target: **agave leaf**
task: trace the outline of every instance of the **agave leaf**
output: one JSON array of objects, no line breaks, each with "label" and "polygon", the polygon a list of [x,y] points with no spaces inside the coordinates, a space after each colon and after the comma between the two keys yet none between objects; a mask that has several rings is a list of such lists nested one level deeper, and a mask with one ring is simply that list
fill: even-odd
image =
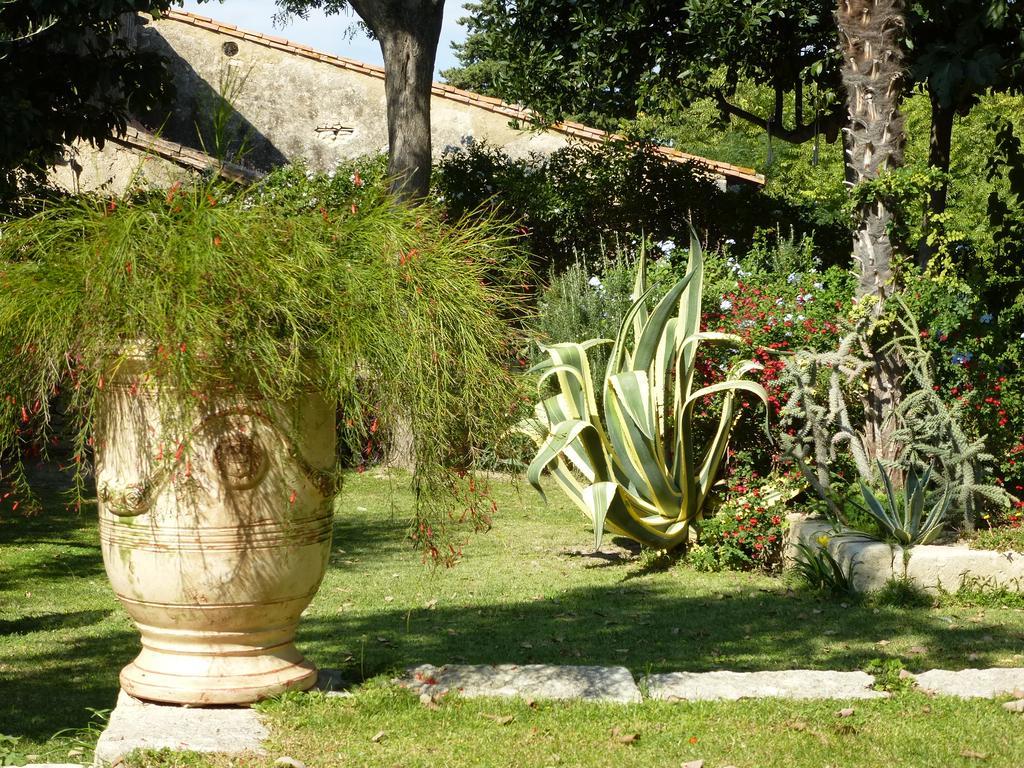
[{"label": "agave leaf", "polygon": [[[697,334],[700,330],[701,305],[703,286],[703,263],[702,250],[695,232],[691,226],[690,247],[687,272],[693,276],[687,285],[687,289],[679,299],[679,315],[681,327],[679,331],[683,338],[688,338]],[[697,344],[683,350],[682,355],[684,359],[683,368],[687,370],[692,370],[697,350]]]},{"label": "agave leaf", "polygon": [[612,389],[621,404],[625,413],[647,439],[653,442],[656,434],[650,384],[646,372],[641,370],[621,373],[611,378]]},{"label": "agave leaf", "polygon": [[[898,521],[900,516],[898,513],[899,508],[897,498],[889,473],[880,460],[876,460],[887,498],[887,500],[894,522]],[[904,517],[903,525],[896,526],[905,529],[906,520],[905,519],[906,509],[903,514]]]},{"label": "agave leaf", "polygon": [[619,329],[613,344],[606,369],[605,382],[606,390],[608,385],[607,381],[609,377],[620,372],[628,365],[632,365],[633,357],[625,347],[634,318],[642,312],[646,314],[646,307],[645,302],[654,289],[650,288],[633,303],[620,324]]},{"label": "agave leaf", "polygon": [[925,473],[923,484],[919,479],[915,468],[911,467],[908,473],[905,489],[905,514],[908,518],[908,531],[914,539],[921,527],[927,484],[931,471]]},{"label": "agave leaf", "polygon": [[601,461],[603,449],[595,428],[588,421],[568,419],[553,426],[548,437],[527,469],[527,479],[534,488],[544,496],[540,481],[542,472],[570,445],[578,441],[584,449],[585,455],[580,458],[596,479],[607,479],[601,476]]},{"label": "agave leaf", "polygon": [[[645,244],[642,240],[634,286],[631,295],[632,302],[636,303],[647,295],[647,271],[646,248]],[[640,305],[633,319],[632,327],[634,340],[639,339],[644,327],[647,323],[649,315],[645,300]]]},{"label": "agave leaf", "polygon": [[[653,439],[645,434],[630,413],[638,413],[641,420],[645,418],[643,411],[646,404],[639,401],[640,393],[645,390],[646,376],[643,372],[630,372],[612,378],[608,395],[605,401],[606,421],[610,443],[633,487],[661,508],[675,508],[679,506],[680,498],[666,472],[665,464],[660,458]],[[648,395],[646,403],[647,410],[646,419],[653,422]]]},{"label": "agave leaf", "polygon": [[696,276],[694,272],[688,272],[686,276],[675,284],[663,298],[656,305],[643,329],[642,333],[636,343],[633,359],[633,366],[638,369],[648,369],[654,360],[659,344],[663,337],[666,326],[680,297],[684,295],[688,286],[692,283]]},{"label": "agave leaf", "polygon": [[897,538],[902,540],[898,531],[900,527],[883,504],[878,500],[872,491],[863,480],[859,480],[862,496],[867,506],[867,511],[892,535]]},{"label": "agave leaf", "polygon": [[591,484],[583,491],[583,498],[589,509],[594,529],[595,541],[595,551],[600,550],[608,508],[615,499],[619,486],[615,483],[609,482]]},{"label": "agave leaf", "polygon": [[935,504],[922,525],[920,531],[916,536],[918,543],[927,544],[934,540],[941,532],[945,524],[948,512],[952,500],[949,486],[947,487],[942,496]]}]

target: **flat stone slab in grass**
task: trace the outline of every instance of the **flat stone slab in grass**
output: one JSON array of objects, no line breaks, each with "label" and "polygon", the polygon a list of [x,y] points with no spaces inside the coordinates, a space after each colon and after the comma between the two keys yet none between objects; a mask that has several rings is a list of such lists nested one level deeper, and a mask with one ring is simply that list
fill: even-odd
[{"label": "flat stone slab in grass", "polygon": [[931,670],[914,676],[919,688],[929,692],[967,698],[993,698],[997,696],[1014,694],[1018,691],[1024,691],[1024,668],[991,668],[987,669],[968,669],[957,671]]},{"label": "flat stone slab in grass", "polygon": [[652,675],[646,677],[649,698],[656,700],[680,701],[707,700],[735,700],[747,698],[830,699],[864,699],[885,698],[888,694],[871,689],[875,677],[863,672],[843,672],[808,670],[787,670],[740,673],[727,671],[699,673],[682,672]]},{"label": "flat stone slab in grass", "polygon": [[624,667],[613,667],[503,664],[499,665],[447,665],[443,666],[423,665],[410,669],[402,684],[421,693],[435,694],[447,691],[456,691],[467,697],[516,697],[542,699],[573,699],[627,703],[640,702],[642,697],[630,671]]},{"label": "flat stone slab in grass", "polygon": [[231,707],[215,707],[195,708],[142,702],[121,691],[105,731],[100,736],[95,752],[97,763],[114,763],[135,749],[170,749],[184,751],[227,753],[253,752],[264,755],[261,744],[269,734],[255,711],[247,708]]}]

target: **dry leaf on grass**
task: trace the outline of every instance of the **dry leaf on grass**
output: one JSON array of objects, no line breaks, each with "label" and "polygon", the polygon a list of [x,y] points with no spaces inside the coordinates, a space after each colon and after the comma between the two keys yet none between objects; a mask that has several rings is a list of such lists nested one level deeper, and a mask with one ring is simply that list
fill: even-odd
[{"label": "dry leaf on grass", "polygon": [[513,715],[500,715],[481,713],[481,717],[491,720],[497,724],[502,726],[507,725],[513,722],[515,718]]},{"label": "dry leaf on grass", "polygon": [[987,760],[991,756],[987,753],[980,752],[973,750],[969,749],[965,749],[961,751],[960,755],[965,758],[975,759],[982,760]]},{"label": "dry leaf on grass", "polygon": [[371,740],[374,743],[380,743],[384,739],[386,735],[386,731],[380,731],[372,737]]},{"label": "dry leaf on grass", "polygon": [[636,743],[641,736],[637,733],[624,733],[620,727],[616,726],[611,729],[611,736],[616,743],[627,745]]}]

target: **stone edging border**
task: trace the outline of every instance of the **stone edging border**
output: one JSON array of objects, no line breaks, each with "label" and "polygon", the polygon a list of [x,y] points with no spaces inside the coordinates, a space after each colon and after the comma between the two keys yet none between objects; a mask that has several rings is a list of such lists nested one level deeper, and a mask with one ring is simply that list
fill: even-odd
[{"label": "stone edging border", "polygon": [[785,555],[786,562],[791,562],[796,556],[795,544],[799,542],[811,548],[823,546],[819,540],[827,536],[827,549],[846,572],[852,572],[852,587],[859,592],[878,591],[891,579],[904,575],[922,588],[933,591],[938,587],[956,592],[965,576],[1018,591],[1024,590],[1024,554],[970,549],[958,546],[919,545],[908,548],[909,558],[904,572],[903,548],[857,535],[834,535],[832,525],[824,520],[807,518],[796,513],[787,516],[789,526]]},{"label": "stone edging border", "polygon": [[[890,694],[872,689],[874,677],[862,671],[794,670],[746,672],[717,671],[697,673],[679,672],[643,676],[638,683],[627,667],[535,665],[421,665],[410,669],[395,683],[412,691],[427,705],[451,691],[465,697],[488,697],[639,704],[645,701],[696,701],[762,698],[860,700],[887,698]],[[245,752],[263,754],[262,743],[268,734],[256,711],[244,708],[191,708],[140,702],[122,692],[96,748],[94,766],[115,764],[135,749],[165,749],[234,754]],[[913,676],[921,690],[930,693],[970,698],[1011,695],[1024,702],[1024,668],[992,668],[955,671],[933,670]],[[337,670],[322,670],[317,688],[329,696],[351,696]]]}]

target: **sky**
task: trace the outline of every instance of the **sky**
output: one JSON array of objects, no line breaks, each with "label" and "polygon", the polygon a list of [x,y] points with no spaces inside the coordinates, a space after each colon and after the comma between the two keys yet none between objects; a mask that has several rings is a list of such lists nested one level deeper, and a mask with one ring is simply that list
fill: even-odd
[{"label": "sky", "polygon": [[[350,11],[341,15],[325,16],[322,12],[312,11],[308,20],[295,18],[283,28],[273,26],[273,16],[277,9],[274,0],[226,0],[200,3],[195,0],[185,0],[182,10],[213,18],[218,21],[234,24],[243,29],[271,34],[313,47],[322,51],[383,67],[383,61],[378,44],[357,30],[350,40],[345,34],[359,19]],[[459,0],[448,0],[445,5],[444,18],[435,66],[435,79],[440,79],[439,72],[458,64],[450,46],[453,41],[460,42],[465,39],[465,29],[458,24],[458,18],[465,15]]]}]

